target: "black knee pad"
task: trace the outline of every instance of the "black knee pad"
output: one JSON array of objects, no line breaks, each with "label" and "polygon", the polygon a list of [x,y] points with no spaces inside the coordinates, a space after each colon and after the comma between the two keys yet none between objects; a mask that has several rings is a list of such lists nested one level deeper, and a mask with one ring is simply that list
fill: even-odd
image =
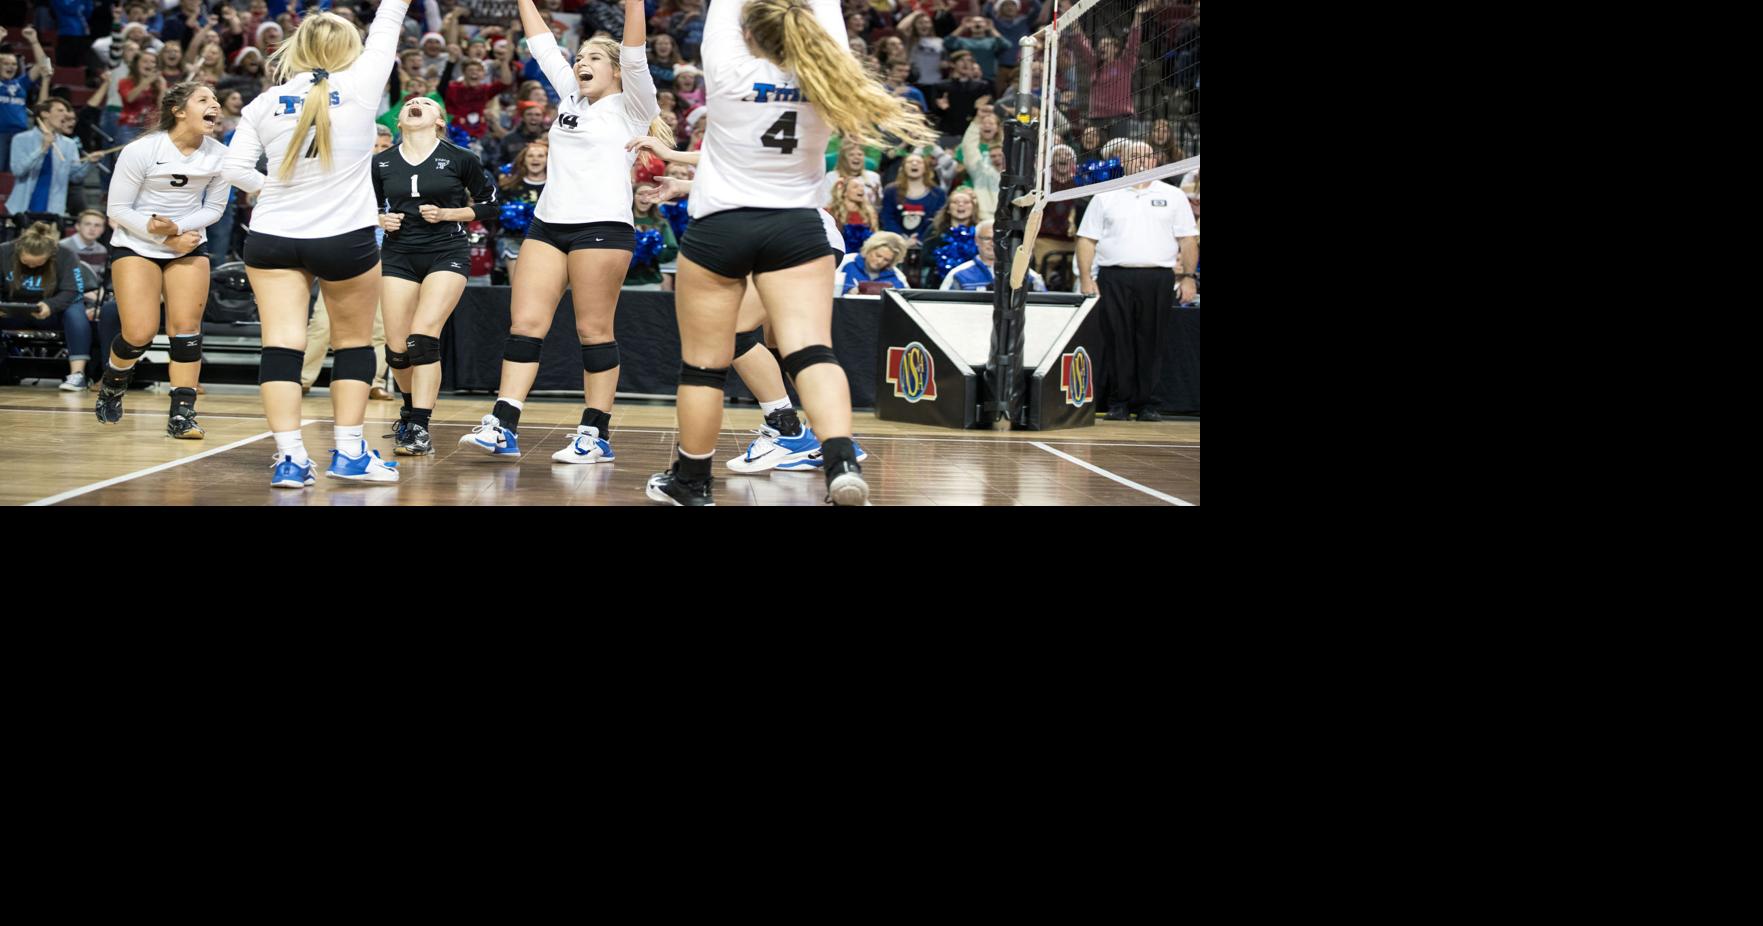
[{"label": "black knee pad", "polygon": [[407,339],[407,356],[409,365],[413,367],[437,363],[441,361],[440,342],[438,338],[424,335],[412,334]]},{"label": "black knee pad", "polygon": [[141,357],[148,349],[150,345],[134,345],[126,341],[119,333],[113,339],[110,346],[111,351],[117,356],[126,360],[135,360]]},{"label": "black knee pad", "polygon": [[679,380],[679,386],[702,386],[720,390],[724,387],[728,373],[728,368],[710,369],[698,367],[682,363]]},{"label": "black knee pad", "polygon": [[370,383],[374,380],[376,372],[376,360],[372,346],[335,349],[331,378],[332,382],[348,380]]},{"label": "black knee pad", "polygon": [[170,358],[172,362],[187,363],[200,362],[202,358],[201,345],[203,337],[199,334],[194,335],[178,335],[170,337]]},{"label": "black knee pad", "polygon": [[287,348],[265,347],[261,353],[259,383],[263,384],[274,382],[288,382],[299,383],[304,362],[304,351]]},{"label": "black knee pad", "polygon": [[782,368],[794,379],[799,379],[803,370],[814,365],[829,364],[840,366],[837,356],[829,346],[812,345],[782,358]]},{"label": "black knee pad", "polygon": [[394,351],[392,347],[388,342],[383,349],[385,358],[389,367],[396,370],[408,369],[412,364],[408,354]]},{"label": "black knee pad", "polygon": [[505,360],[513,362],[528,363],[538,363],[540,358],[542,339],[510,334],[505,349]]},{"label": "black knee pad", "polygon": [[598,344],[582,345],[581,352],[584,371],[591,373],[604,372],[617,368],[620,364],[620,354],[616,340]]},{"label": "black knee pad", "polygon": [[737,332],[735,339],[735,347],[733,356],[738,359],[755,347],[763,345],[763,328],[761,327],[747,332]]}]

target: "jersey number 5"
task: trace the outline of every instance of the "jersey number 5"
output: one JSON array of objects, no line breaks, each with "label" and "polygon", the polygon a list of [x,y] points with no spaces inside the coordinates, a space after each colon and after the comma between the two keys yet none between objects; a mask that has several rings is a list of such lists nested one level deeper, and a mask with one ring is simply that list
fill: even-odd
[{"label": "jersey number 5", "polygon": [[190,180],[186,175],[174,174],[170,183],[171,187],[185,187]]},{"label": "jersey number 5", "polygon": [[761,144],[766,147],[779,149],[782,154],[789,155],[797,148],[799,143],[796,137],[797,125],[797,112],[791,111],[785,113],[761,135]]}]

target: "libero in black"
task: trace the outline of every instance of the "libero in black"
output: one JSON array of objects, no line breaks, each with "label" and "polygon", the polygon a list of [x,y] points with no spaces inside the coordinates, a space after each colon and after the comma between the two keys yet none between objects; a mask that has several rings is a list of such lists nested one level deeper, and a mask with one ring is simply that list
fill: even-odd
[{"label": "libero in black", "polygon": [[447,271],[469,276],[469,250],[465,222],[450,221],[430,223],[420,215],[423,204],[448,209],[471,207],[478,222],[491,219],[498,212],[497,190],[484,171],[476,154],[442,139],[426,159],[415,165],[406,160],[399,145],[373,155],[373,181],[381,212],[403,214],[400,230],[386,233],[382,246],[383,274],[419,282],[431,271]]}]

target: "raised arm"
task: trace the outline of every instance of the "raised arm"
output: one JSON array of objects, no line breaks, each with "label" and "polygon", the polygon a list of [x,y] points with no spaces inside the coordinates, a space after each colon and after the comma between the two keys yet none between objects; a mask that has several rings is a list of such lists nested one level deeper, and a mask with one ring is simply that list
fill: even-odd
[{"label": "raised arm", "polygon": [[627,119],[634,130],[642,130],[659,115],[655,81],[646,61],[646,26],[643,0],[624,0],[625,27],[620,52],[620,69],[622,77],[622,92]]},{"label": "raised arm", "polygon": [[246,112],[239,122],[222,164],[222,176],[231,184],[250,193],[257,193],[263,188],[266,176],[257,170],[256,165],[264,150],[253,113]]},{"label": "raised arm", "polygon": [[382,0],[370,27],[361,56],[345,73],[354,93],[363,100],[371,96],[373,101],[367,105],[377,105],[378,95],[397,63],[397,46],[410,0]]},{"label": "raised arm", "polygon": [[566,99],[578,93],[578,81],[571,63],[565,58],[549,28],[545,24],[533,0],[519,0],[519,9],[522,28],[527,37],[527,46],[532,58],[560,96]]}]

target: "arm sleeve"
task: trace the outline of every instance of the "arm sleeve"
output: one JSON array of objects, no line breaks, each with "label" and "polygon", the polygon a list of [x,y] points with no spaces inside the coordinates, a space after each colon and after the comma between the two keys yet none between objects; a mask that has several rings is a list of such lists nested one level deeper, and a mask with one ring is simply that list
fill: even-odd
[{"label": "arm sleeve", "polygon": [[[700,48],[700,59],[704,64],[706,81],[714,81],[720,87],[726,84],[729,75],[741,69],[753,58],[742,36],[740,13],[743,4],[737,0],[711,3],[703,23],[703,36]],[[816,8],[817,16],[821,0],[817,0]]]},{"label": "arm sleeve", "polygon": [[1087,238],[1099,242],[1105,231],[1105,224],[1103,216],[1105,209],[1093,208],[1096,204],[1092,197],[1091,208],[1086,211],[1078,228],[1077,236]]},{"label": "arm sleeve", "polygon": [[135,235],[146,240],[163,241],[164,236],[153,234],[146,228],[151,217],[133,208],[144,178],[143,161],[150,156],[148,146],[131,145],[121,152],[116,162],[107,197],[107,215],[110,220],[124,227]]},{"label": "arm sleeve", "polygon": [[641,46],[621,46],[619,57],[623,84],[622,93],[626,117],[634,134],[645,134],[649,123],[659,115],[659,110],[655,80],[648,67],[645,48]]},{"label": "arm sleeve", "polygon": [[438,32],[442,30],[443,18],[437,0],[424,0],[424,11],[427,24],[427,31]]},{"label": "arm sleeve", "polygon": [[376,212],[387,212],[387,198],[383,178],[376,163],[370,160],[370,177],[374,193]]},{"label": "arm sleeve", "polygon": [[222,165],[222,176],[231,184],[250,193],[258,192],[264,187],[265,175],[258,172],[256,165],[258,160],[265,152],[257,130],[255,114],[247,112],[238,124]]},{"label": "arm sleeve", "polygon": [[389,78],[396,64],[397,44],[409,6],[409,0],[381,0],[374,19],[369,29],[362,53],[348,70],[339,75],[335,82],[345,84],[351,96],[366,100],[367,106],[377,106],[380,90]]},{"label": "arm sleeve", "polygon": [[230,192],[226,177],[222,174],[216,174],[208,183],[204,191],[201,205],[192,212],[173,219],[180,233],[188,232],[206,228],[219,220],[229,201]]},{"label": "arm sleeve", "polygon": [[467,159],[461,166],[464,173],[463,181],[473,201],[471,208],[477,221],[488,222],[499,214],[498,190],[495,184],[491,182],[480,160],[475,156]]},{"label": "arm sleeve", "polygon": [[574,70],[564,57],[553,36],[548,32],[527,38],[528,50],[534,62],[560,95],[566,99],[574,95],[578,88]]}]

